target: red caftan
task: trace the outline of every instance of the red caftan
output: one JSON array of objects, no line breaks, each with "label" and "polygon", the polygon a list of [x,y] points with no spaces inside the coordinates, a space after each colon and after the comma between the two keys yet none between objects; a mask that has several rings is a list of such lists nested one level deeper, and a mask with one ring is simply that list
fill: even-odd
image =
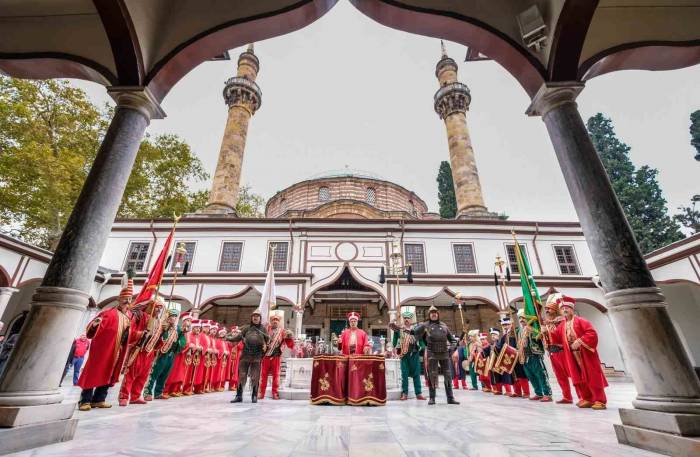
[{"label": "red caftan", "polygon": [[[553,344],[561,344],[564,350],[563,352],[569,375],[580,399],[592,402],[606,403],[604,389],[608,384],[603,372],[597,350],[598,336],[596,331],[590,322],[583,318],[574,315],[573,322],[569,323],[565,320],[560,323],[551,335]],[[575,351],[571,348],[571,344],[578,339],[581,343],[579,350]]]},{"label": "red caftan", "polygon": [[236,390],[238,386],[239,379],[238,370],[243,348],[244,346],[243,342],[241,342],[232,344],[231,355],[230,373],[229,380],[229,390]]},{"label": "red caftan", "polygon": [[207,365],[206,361],[208,357],[207,352],[211,347],[211,340],[209,336],[202,333],[199,336],[199,344],[201,347],[201,353],[200,364],[196,368],[196,372],[194,378],[194,389],[195,393],[204,393],[204,384],[210,369]]},{"label": "red caftan", "polygon": [[106,385],[113,386],[118,381],[126,353],[126,339],[123,334],[129,331],[130,315],[120,312],[116,307],[101,311],[97,317],[102,319],[97,327],[93,328],[91,324],[94,320],[89,323],[86,332],[87,337],[92,340],[88,358],[79,379],[78,384],[84,390]]},{"label": "red caftan", "polygon": [[369,347],[368,336],[363,330],[359,329],[352,330],[348,328],[344,330],[341,334],[339,342],[339,347],[344,355],[350,355],[351,346],[353,343],[352,338],[352,334],[355,333],[354,349],[353,354],[358,355],[364,354],[365,347]]},{"label": "red caftan", "polygon": [[165,384],[165,392],[169,394],[173,394],[181,392],[182,390],[188,365],[186,363],[187,354],[193,341],[194,334],[191,331],[186,333],[186,344],[174,358],[173,365]]}]

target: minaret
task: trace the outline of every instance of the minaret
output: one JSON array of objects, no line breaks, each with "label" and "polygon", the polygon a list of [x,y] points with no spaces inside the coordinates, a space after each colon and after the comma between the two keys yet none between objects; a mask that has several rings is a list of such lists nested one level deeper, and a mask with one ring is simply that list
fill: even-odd
[{"label": "minaret", "polygon": [[230,214],[235,215],[235,208],[237,201],[248,126],[250,119],[261,106],[261,90],[255,82],[259,69],[259,61],[254,52],[253,44],[250,44],[245,52],[240,55],[238,61],[237,75],[226,82],[223,92],[224,99],[229,108],[227,122],[222,141],[217,165],[207,206],[201,212],[207,214]]},{"label": "minaret", "polygon": [[457,218],[484,217],[494,217],[493,213],[488,212],[483,199],[475,158],[466,121],[466,116],[471,100],[470,92],[467,86],[458,81],[458,68],[456,62],[447,55],[444,43],[441,40],[442,56],[436,67],[436,75],[440,84],[440,89],[434,94],[434,109],[445,123],[447,131],[451,166],[457,203]]}]

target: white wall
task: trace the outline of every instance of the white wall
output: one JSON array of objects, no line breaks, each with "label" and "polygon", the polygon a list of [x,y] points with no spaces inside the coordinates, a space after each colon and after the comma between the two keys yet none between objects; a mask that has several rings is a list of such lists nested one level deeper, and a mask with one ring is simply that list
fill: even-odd
[{"label": "white wall", "polygon": [[681,339],[695,367],[700,365],[700,285],[688,283],[678,283],[676,284],[669,284],[660,286],[666,297],[668,306],[669,313],[674,324],[681,335]]},{"label": "white wall", "polygon": [[625,366],[619,346],[617,336],[607,315],[603,313],[590,304],[581,302],[577,302],[576,307],[576,312],[582,317],[590,321],[598,333],[598,352],[601,360],[606,366],[613,367],[617,370],[625,371]]}]

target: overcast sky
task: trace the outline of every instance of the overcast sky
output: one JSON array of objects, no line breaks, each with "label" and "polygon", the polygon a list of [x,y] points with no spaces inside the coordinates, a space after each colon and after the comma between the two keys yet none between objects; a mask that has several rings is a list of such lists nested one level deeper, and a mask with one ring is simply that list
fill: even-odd
[{"label": "overcast sky", "polygon": [[[440,161],[449,159],[445,126],[433,110],[432,97],[439,86],[433,72],[440,57],[440,41],[387,28],[365,17],[347,2],[341,2],[320,20],[292,34],[257,43],[255,50],[262,64],[257,81],[263,92],[263,104],[250,123],[243,169],[243,182],[251,185],[254,192],[268,198],[289,185],[325,171],[346,168],[367,171],[416,191],[433,212],[438,210],[436,176]],[[517,81],[495,62],[464,62],[465,46],[447,42],[448,54],[459,63],[459,79],[471,88],[472,100],[468,121],[486,204],[490,210],[507,213],[513,219],[576,221],[576,215],[542,120],[523,115],[530,101]],[[577,101],[584,120],[599,111],[612,117],[618,136],[632,147],[631,158],[638,165],[647,164],[660,170],[659,180],[672,212],[700,191],[700,164],[694,160],[689,133],[689,114],[700,107],[700,66],[668,72],[625,71],[592,79]],[[213,176],[227,113],[221,92],[226,79],[235,74],[235,61],[244,48],[231,50],[232,61],[206,62],[191,72],[171,91],[162,104],[169,117],[151,123],[150,134],[175,133],[186,140]],[[109,100],[101,86],[77,81],[98,104]],[[209,188],[209,181],[196,187]]]}]

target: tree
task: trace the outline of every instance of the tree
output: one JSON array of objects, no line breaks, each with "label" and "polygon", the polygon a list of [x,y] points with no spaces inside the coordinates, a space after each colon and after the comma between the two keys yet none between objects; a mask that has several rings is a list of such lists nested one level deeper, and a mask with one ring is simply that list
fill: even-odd
[{"label": "tree", "polygon": [[[0,209],[0,223],[27,241],[48,248],[54,248],[83,185],[108,125],[109,109],[101,109],[92,104],[82,90],[71,87],[67,82],[58,80],[32,81],[0,77]],[[205,201],[203,192],[187,192],[187,183],[207,178],[199,160],[184,142],[171,134],[152,138],[146,138],[142,144],[119,211],[120,216],[141,217],[172,216],[173,211],[179,214],[201,207]]]},{"label": "tree", "polygon": [[611,120],[599,113],[589,119],[587,124],[588,131],[609,177],[642,252],[646,253],[683,238],[678,225],[668,214],[666,203],[657,180],[658,170],[645,165],[637,169],[629,158],[630,147],[618,139]]},{"label": "tree", "polygon": [[189,192],[188,181],[199,181],[207,179],[208,175],[197,157],[193,155],[189,145],[175,135],[160,135],[153,138],[147,136],[142,142],[118,212],[118,217],[131,218],[144,218],[169,217],[174,214],[181,215],[194,212],[206,204],[208,195],[206,191]]},{"label": "tree", "polygon": [[691,140],[691,144],[696,150],[695,159],[700,161],[700,110],[696,110],[695,112],[691,113],[690,117],[691,123],[690,128]]},{"label": "tree", "polygon": [[700,201],[700,194],[693,197],[689,206],[680,206],[678,209],[682,212],[674,216],[674,219],[683,226],[687,228],[691,231],[690,235],[694,235],[700,233],[700,211],[695,208],[696,203]]},{"label": "tree", "polygon": [[236,206],[236,212],[239,217],[254,218],[260,218],[264,217],[264,212],[265,199],[261,196],[252,192],[249,185],[245,185],[239,188],[238,199]]},{"label": "tree", "polygon": [[441,218],[448,219],[452,219],[456,217],[457,211],[457,203],[454,188],[452,173],[450,163],[447,161],[442,161],[440,165],[437,177],[438,189],[438,193],[439,211]]}]

